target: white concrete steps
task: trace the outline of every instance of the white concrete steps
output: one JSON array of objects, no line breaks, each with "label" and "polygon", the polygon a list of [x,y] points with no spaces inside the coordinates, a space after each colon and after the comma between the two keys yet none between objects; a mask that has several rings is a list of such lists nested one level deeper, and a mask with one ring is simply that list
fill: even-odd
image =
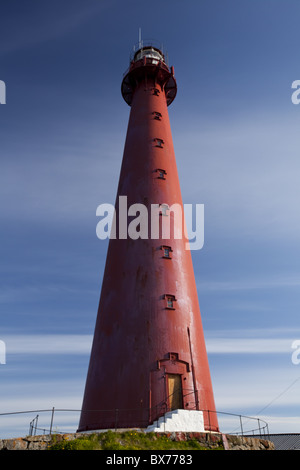
[{"label": "white concrete steps", "polygon": [[145,432],[205,432],[203,415],[202,411],[194,410],[188,410],[176,409],[178,410],[171,411],[167,413],[145,429]]}]

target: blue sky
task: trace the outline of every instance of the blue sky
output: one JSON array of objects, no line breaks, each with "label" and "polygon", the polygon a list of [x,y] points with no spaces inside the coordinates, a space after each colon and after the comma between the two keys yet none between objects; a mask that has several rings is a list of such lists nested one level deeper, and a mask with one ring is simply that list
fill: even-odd
[{"label": "blue sky", "polygon": [[[174,66],[179,92],[169,111],[184,204],[205,204],[205,241],[203,249],[192,253],[216,402],[216,410],[260,417],[268,422],[271,432],[300,432],[299,388],[300,384],[300,366],[292,363],[292,342],[300,338],[300,292],[299,137],[300,107],[291,102],[292,82],[300,78],[298,57],[300,4],[295,0],[198,0],[153,2],[109,0],[26,0],[11,0],[0,5],[0,79],[6,83],[6,105],[0,105],[0,238],[0,339],[6,343],[6,364],[0,364],[0,413],[57,407],[80,410],[108,242],[96,238],[96,207],[102,203],[114,203],[128,121],[129,109],[120,94],[121,81],[140,27],[144,39],[156,39],[168,52],[169,64]],[[33,414],[0,418],[0,437],[26,434]],[[69,414],[58,413],[55,423],[58,430],[75,431],[80,414]],[[47,428],[50,416],[42,415]]]}]

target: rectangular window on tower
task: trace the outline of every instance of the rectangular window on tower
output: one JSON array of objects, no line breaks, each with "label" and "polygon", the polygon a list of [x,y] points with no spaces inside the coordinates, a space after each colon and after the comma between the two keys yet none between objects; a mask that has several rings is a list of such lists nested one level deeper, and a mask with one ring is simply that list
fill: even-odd
[{"label": "rectangular window on tower", "polygon": [[156,176],[160,179],[164,179],[165,181],[166,177],[166,173],[167,174],[165,170],[163,169],[156,169],[156,171],[158,174],[158,176]]},{"label": "rectangular window on tower", "polygon": [[154,139],[155,145],[156,147],[163,148],[164,143],[163,139],[157,138]]},{"label": "rectangular window on tower", "polygon": [[160,121],[162,117],[162,114],[159,112],[155,111],[151,114],[153,114],[153,119],[158,120]]},{"label": "rectangular window on tower", "polygon": [[175,303],[176,299],[174,295],[166,294],[165,297],[166,305],[165,309],[175,310],[175,306],[174,301]]},{"label": "rectangular window on tower", "polygon": [[163,252],[163,258],[170,259],[172,259],[171,252],[172,254],[172,248],[169,246],[161,246],[161,248]]}]

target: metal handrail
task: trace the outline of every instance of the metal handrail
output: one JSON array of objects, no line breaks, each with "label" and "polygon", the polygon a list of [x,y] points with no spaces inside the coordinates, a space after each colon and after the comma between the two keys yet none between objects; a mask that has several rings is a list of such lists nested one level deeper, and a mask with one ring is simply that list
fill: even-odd
[{"label": "metal handrail", "polygon": [[152,47],[159,50],[161,52],[167,62],[167,53],[168,52],[164,51],[164,47],[162,43],[154,39],[142,39],[141,41],[134,44],[130,56],[130,60],[132,60],[133,59],[135,54],[141,49],[147,48],[148,47]]},{"label": "metal handrail", "polygon": [[[202,409],[204,410],[198,410],[208,414],[208,418],[213,413],[217,414],[218,416],[223,415],[231,416],[239,418],[240,424],[238,432],[236,429],[226,433],[244,436],[251,434],[254,436],[257,435],[264,435],[266,438],[269,434],[268,423],[261,418],[248,416],[234,413]],[[37,423],[39,416],[38,414],[30,423],[29,435],[35,435],[37,430],[42,430],[46,434],[52,434],[54,418],[54,413],[65,412],[83,412],[79,409],[70,409],[54,408],[50,409],[43,409],[0,413],[0,417],[5,416],[20,414],[51,412],[50,425],[49,429],[38,427]],[[149,412],[149,408],[132,408],[127,409],[113,409],[91,410],[84,410],[87,412],[100,412],[115,413],[115,427],[117,430],[118,418],[120,412],[131,411],[142,412],[140,411]],[[257,422],[257,428],[251,429],[246,431],[243,427],[243,419],[248,421],[253,420]],[[55,431],[56,434],[63,434],[66,432]],[[145,427],[149,426],[149,422],[145,420]],[[184,396],[194,393],[194,391],[190,392]]]},{"label": "metal handrail", "polygon": [[[156,415],[156,418],[152,419],[151,418],[151,422],[158,421],[158,419],[166,413],[173,410],[172,409],[169,404],[173,395],[175,395],[179,392],[183,392],[189,390],[189,392],[182,395],[182,400],[189,395],[193,394],[197,394],[197,391],[192,389],[187,389],[177,388],[179,389],[175,389],[173,393],[165,397],[161,402],[156,405],[152,406],[149,410],[150,414],[151,417],[154,411]],[[195,400],[195,409],[197,409],[198,401]]]},{"label": "metal handrail", "polygon": [[[165,70],[166,72],[171,73],[170,69],[166,63],[158,59],[146,58],[144,63],[144,58],[136,61],[131,61],[129,66],[123,74],[123,79],[130,72],[139,67],[149,65],[159,67]],[[157,63],[154,63],[153,60],[157,61]]]}]

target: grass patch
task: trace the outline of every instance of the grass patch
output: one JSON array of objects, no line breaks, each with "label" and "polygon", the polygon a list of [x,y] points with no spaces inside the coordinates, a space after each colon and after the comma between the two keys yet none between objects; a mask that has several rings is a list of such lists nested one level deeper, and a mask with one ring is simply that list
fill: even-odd
[{"label": "grass patch", "polygon": [[49,450],[134,450],[223,450],[222,444],[218,447],[211,449],[202,444],[195,439],[183,441],[174,441],[169,435],[154,433],[145,433],[131,430],[133,431],[120,432],[106,431],[108,432],[87,434],[72,440],[60,440],[57,436],[49,447]]}]

